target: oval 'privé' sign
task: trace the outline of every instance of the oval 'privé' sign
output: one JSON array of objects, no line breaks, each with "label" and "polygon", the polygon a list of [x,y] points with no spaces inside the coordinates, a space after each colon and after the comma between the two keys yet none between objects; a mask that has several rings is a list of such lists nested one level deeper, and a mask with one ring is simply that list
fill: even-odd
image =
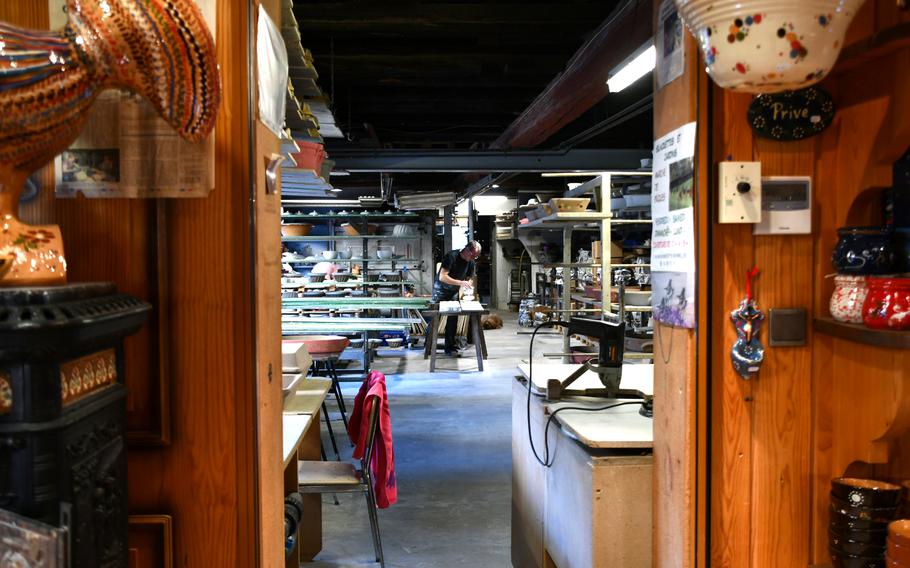
[{"label": "oval 'priv\u00e9' sign", "polygon": [[829,94],[820,88],[813,86],[802,90],[760,95],[755,98],[749,107],[748,116],[749,122],[754,132],[762,137],[785,141],[794,141],[813,136],[821,132],[832,123],[835,113],[834,102]]}]

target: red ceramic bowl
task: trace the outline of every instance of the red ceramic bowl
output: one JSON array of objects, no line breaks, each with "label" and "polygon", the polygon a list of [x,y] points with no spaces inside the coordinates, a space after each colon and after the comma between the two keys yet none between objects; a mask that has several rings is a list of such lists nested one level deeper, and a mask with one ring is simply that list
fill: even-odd
[{"label": "red ceramic bowl", "polygon": [[877,329],[905,330],[910,329],[910,278],[869,277],[867,281],[868,293],[863,305],[863,322],[868,327]]},{"label": "red ceramic bowl", "polygon": [[349,345],[349,338],[341,336],[329,335],[315,335],[303,337],[299,340],[306,345],[308,352],[312,355],[323,355],[340,353]]}]

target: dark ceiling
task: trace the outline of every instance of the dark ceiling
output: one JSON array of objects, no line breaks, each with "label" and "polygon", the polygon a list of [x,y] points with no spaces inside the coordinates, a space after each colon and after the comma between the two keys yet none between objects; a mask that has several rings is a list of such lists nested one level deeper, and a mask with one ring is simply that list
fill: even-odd
[{"label": "dark ceiling", "polygon": [[[321,87],[331,96],[336,121],[348,139],[325,139],[327,152],[360,148],[459,149],[484,149],[496,140],[562,70],[574,54],[622,0],[454,0],[366,1],[295,0],[294,10],[300,29],[302,44],[313,53]],[[650,80],[644,80],[626,92],[609,96],[545,144],[552,148],[650,94]],[[608,131],[570,142],[579,147],[629,148],[648,147],[651,141],[650,111]],[[448,174],[395,174],[394,185],[411,189],[450,190],[465,178]],[[331,179],[334,184],[355,193],[367,193],[370,187],[378,189],[379,173]]]}]

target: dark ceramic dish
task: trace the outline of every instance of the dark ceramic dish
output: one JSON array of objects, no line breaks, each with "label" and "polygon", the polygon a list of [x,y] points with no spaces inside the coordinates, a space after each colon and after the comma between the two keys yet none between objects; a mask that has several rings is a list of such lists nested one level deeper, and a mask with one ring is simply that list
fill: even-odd
[{"label": "dark ceramic dish", "polygon": [[871,542],[860,542],[846,538],[834,531],[829,529],[829,545],[832,551],[837,551],[848,555],[870,557],[874,557],[885,554],[885,543]]},{"label": "dark ceramic dish", "polygon": [[[856,531],[876,533],[878,536],[883,538],[886,533],[889,520],[878,520],[864,519],[849,515],[836,509],[832,505],[829,511],[830,521],[830,527],[843,536]],[[857,539],[849,537],[853,540]]]},{"label": "dark ceramic dish", "polygon": [[854,506],[848,502],[831,494],[830,499],[831,506],[842,514],[861,519],[882,522],[895,520],[899,506],[889,507],[876,507]]},{"label": "dark ceramic dish", "polygon": [[891,231],[886,227],[844,227],[837,230],[839,239],[832,254],[832,263],[839,273],[857,275],[877,275],[890,273],[893,268],[893,251],[891,241]]},{"label": "dark ceramic dish", "polygon": [[829,551],[832,561],[833,568],[884,568],[885,565],[884,556],[874,557],[864,557],[845,554],[837,551],[829,547]]},{"label": "dark ceramic dish", "polygon": [[902,489],[899,485],[877,480],[844,477],[833,479],[831,483],[831,494],[836,497],[849,503],[850,506],[876,508],[896,508],[900,503]]}]

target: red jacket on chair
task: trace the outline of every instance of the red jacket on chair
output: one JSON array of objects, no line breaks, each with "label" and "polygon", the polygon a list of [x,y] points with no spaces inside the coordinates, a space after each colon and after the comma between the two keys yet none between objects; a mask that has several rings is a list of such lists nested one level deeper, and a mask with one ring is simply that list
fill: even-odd
[{"label": "red jacket on chair", "polygon": [[395,469],[390,412],[384,374],[373,371],[363,383],[356,397],[353,411],[349,421],[348,433],[351,439],[355,441],[354,458],[359,460],[364,456],[369,428],[369,417],[374,399],[369,397],[375,394],[380,402],[378,426],[370,465],[376,499],[378,508],[386,508],[397,501],[397,483]]}]

